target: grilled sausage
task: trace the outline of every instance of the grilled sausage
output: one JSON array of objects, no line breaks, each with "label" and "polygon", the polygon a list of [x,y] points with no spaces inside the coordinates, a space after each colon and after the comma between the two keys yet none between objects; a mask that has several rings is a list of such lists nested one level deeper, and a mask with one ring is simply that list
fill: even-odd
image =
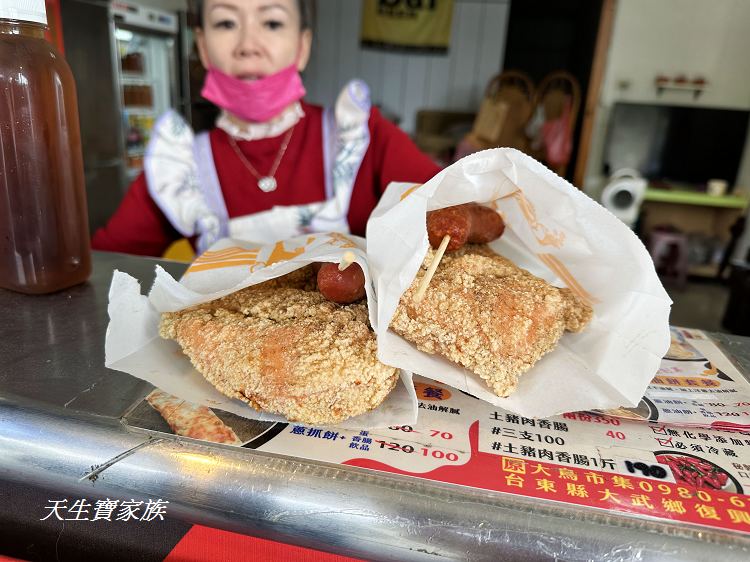
[{"label": "grilled sausage", "polygon": [[468,240],[469,234],[471,230],[471,221],[472,217],[466,205],[460,205],[429,212],[427,214],[427,231],[430,244],[433,248],[438,248],[444,236],[449,235],[451,239],[446,248],[446,251],[452,251],[456,250],[465,244]]},{"label": "grilled sausage", "polygon": [[495,240],[503,234],[505,228],[504,221],[498,213],[489,207],[477,204],[471,204],[469,208],[471,215],[471,229],[468,238],[468,243],[485,244]]},{"label": "grilled sausage", "polygon": [[352,263],[343,271],[339,271],[337,263],[323,263],[317,273],[317,281],[318,289],[323,296],[330,301],[340,304],[349,304],[357,301],[361,299],[365,296],[365,276],[360,266],[356,263]]},{"label": "grilled sausage", "polygon": [[504,223],[500,215],[490,208],[474,203],[470,203],[445,208],[427,213],[427,229],[430,245],[437,249],[445,235],[450,235],[451,239],[445,251],[455,251],[466,243],[488,243],[500,237],[504,231]]}]

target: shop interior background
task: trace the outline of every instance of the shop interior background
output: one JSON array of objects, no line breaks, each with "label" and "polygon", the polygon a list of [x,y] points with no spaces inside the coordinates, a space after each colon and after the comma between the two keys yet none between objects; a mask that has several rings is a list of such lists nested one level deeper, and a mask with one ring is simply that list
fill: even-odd
[{"label": "shop interior background", "polygon": [[[318,0],[312,57],[303,77],[311,103],[330,105],[343,84],[355,76],[368,82],[374,103],[436,160],[448,165],[475,129],[488,83],[503,71],[520,71],[537,91],[528,100],[531,117],[520,130],[526,135],[545,102],[545,78],[563,70],[577,89],[577,110],[569,116],[571,150],[568,162],[555,170],[596,200],[630,207],[612,211],[635,217],[631,225],[653,254],[665,284],[674,301],[672,324],[750,336],[750,229],[743,224],[750,192],[750,66],[749,3],[745,0],[565,0],[454,0],[448,52],[421,52],[363,47],[360,40],[363,5],[361,0]],[[63,48],[77,80],[91,229],[103,225],[119,204],[130,182],[140,170],[150,127],[167,106],[179,109],[197,129],[210,127],[215,113],[199,94],[203,74],[194,49],[189,6],[185,0],[147,0],[107,2],[80,0],[48,0],[53,39]],[[637,153],[621,125],[623,110],[666,119],[664,127],[690,132],[679,137],[663,130],[651,140],[654,151]],[[649,190],[630,198],[606,200],[621,166],[637,168]],[[528,148],[531,154],[544,160],[544,151]],[[666,169],[676,180],[658,175]],[[721,149],[719,157],[708,152]]]}]

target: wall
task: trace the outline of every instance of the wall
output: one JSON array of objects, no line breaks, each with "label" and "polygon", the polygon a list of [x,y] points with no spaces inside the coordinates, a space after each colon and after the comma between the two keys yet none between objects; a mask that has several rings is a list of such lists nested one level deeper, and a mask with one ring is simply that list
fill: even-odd
[{"label": "wall", "polygon": [[[750,109],[750,34],[746,31],[750,17],[750,3],[746,0],[619,0],[605,75],[598,107],[584,185],[585,191],[597,198],[603,183],[600,170],[603,147],[610,109],[615,101],[626,101],[738,109]],[[659,74],[671,75],[684,74],[691,78],[702,74],[709,82],[705,92],[695,101],[690,92],[666,91],[659,97],[654,86],[654,77]],[[750,147],[746,146],[744,160],[737,184],[750,186]]]},{"label": "wall", "polygon": [[366,81],[371,89],[373,103],[382,106],[386,114],[399,116],[402,129],[410,133],[414,130],[416,110],[423,108],[438,108],[476,111],[484,88],[491,77],[499,72],[502,64],[510,0],[455,0],[450,48],[446,55],[397,53],[360,48],[361,2],[357,0],[320,0],[317,4],[317,19],[311,60],[304,75],[308,101],[323,105],[332,105],[339,91],[348,80],[357,77]]}]

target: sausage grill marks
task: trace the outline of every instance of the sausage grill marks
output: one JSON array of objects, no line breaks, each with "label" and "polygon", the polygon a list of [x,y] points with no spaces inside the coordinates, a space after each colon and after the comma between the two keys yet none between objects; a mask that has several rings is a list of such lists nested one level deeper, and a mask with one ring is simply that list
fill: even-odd
[{"label": "sausage grill marks", "polygon": [[[455,251],[467,243],[478,244],[488,243],[498,238],[503,234],[505,226],[499,214],[492,209],[475,203],[470,203],[427,212],[427,229],[429,241],[433,248],[438,248],[445,235],[451,236],[446,251]],[[351,263],[342,271],[337,263],[314,263],[317,274],[317,284],[320,292],[327,300],[340,304],[350,304],[365,297],[365,278],[361,267],[356,263]]]}]

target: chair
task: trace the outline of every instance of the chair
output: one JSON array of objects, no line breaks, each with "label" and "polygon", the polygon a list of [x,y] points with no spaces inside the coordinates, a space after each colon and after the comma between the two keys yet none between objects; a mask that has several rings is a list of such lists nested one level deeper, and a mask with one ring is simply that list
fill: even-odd
[{"label": "chair", "polygon": [[457,151],[456,159],[476,151],[497,147],[512,147],[527,153],[529,148],[529,140],[525,132],[525,127],[532,114],[535,91],[532,80],[522,71],[503,71],[491,79],[486,88],[483,100],[472,130],[461,142]]},{"label": "chair", "polygon": [[688,255],[688,238],[684,233],[671,231],[655,230],[649,235],[649,251],[657,271],[663,280],[674,280],[680,288],[684,288],[687,281],[689,264]]},{"label": "chair", "polygon": [[750,261],[744,262],[737,260],[731,264],[731,268],[729,282],[730,294],[722,321],[722,325],[733,333],[739,335],[746,336],[750,336]]},{"label": "chair", "polygon": [[581,95],[580,86],[576,78],[571,74],[565,71],[556,71],[547,75],[540,83],[537,89],[535,104],[535,114],[543,117],[540,130],[536,132],[540,141],[532,151],[534,157],[544,162],[560,176],[565,176],[570,157],[575,126],[581,102]]}]

